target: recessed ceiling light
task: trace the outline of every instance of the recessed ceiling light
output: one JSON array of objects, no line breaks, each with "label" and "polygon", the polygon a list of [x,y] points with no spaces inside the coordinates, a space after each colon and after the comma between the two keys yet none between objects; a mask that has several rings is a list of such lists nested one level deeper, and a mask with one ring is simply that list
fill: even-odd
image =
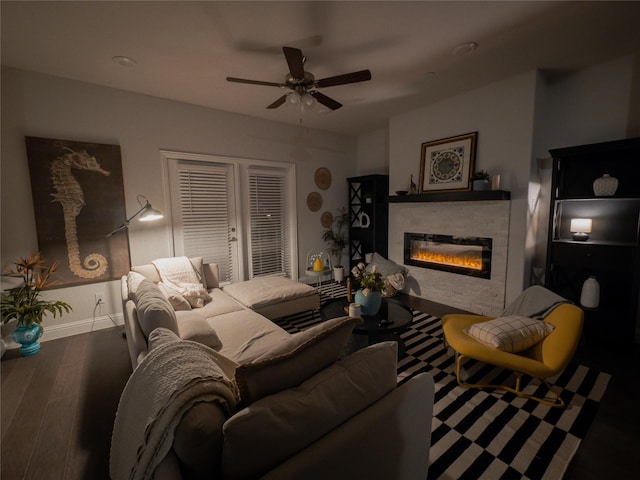
[{"label": "recessed ceiling light", "polygon": [[452,52],[454,56],[459,56],[469,54],[475,51],[478,47],[478,43],[474,42],[465,42],[458,45],[454,48]]},{"label": "recessed ceiling light", "polygon": [[122,66],[128,67],[132,67],[136,65],[137,63],[135,60],[129,57],[125,56],[114,56],[113,55],[112,60]]}]

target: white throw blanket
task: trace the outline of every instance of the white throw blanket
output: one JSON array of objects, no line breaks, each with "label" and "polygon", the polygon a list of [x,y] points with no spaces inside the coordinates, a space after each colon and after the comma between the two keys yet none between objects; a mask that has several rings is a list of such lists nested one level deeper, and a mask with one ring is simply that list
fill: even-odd
[{"label": "white throw blanket", "polygon": [[111,444],[110,471],[112,480],[129,480],[150,479],[155,469],[170,450],[173,442],[175,429],[185,412],[198,402],[218,402],[231,416],[237,401],[237,391],[235,386],[228,378],[215,360],[217,352],[199,343],[179,340],[160,345],[152,350],[136,368],[126,385],[121,397],[115,421]]},{"label": "white throw blanket", "polygon": [[554,310],[559,305],[565,303],[571,303],[566,299],[543,287],[538,285],[534,285],[529,287],[525,290],[502,312],[501,316],[518,315],[542,320]]},{"label": "white throw blanket", "polygon": [[180,294],[187,300],[192,307],[200,308],[208,301],[212,299],[206,290],[198,273],[186,256],[177,257],[165,258],[153,260],[152,263],[156,268],[163,282]]}]

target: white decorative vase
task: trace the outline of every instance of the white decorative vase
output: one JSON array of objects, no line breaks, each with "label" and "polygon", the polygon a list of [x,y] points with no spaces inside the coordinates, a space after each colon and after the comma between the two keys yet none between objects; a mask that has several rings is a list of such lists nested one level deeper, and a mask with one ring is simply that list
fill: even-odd
[{"label": "white decorative vase", "polygon": [[344,279],[344,267],[342,266],[334,266],[333,269],[335,282],[338,283],[342,282]]},{"label": "white decorative vase", "polygon": [[597,308],[599,304],[600,294],[600,285],[595,276],[591,276],[585,280],[582,290],[580,300],[581,305],[587,308]]},{"label": "white decorative vase", "polygon": [[603,176],[596,179],[593,183],[593,188],[595,196],[612,196],[615,194],[618,187],[618,179],[607,174],[603,174]]}]

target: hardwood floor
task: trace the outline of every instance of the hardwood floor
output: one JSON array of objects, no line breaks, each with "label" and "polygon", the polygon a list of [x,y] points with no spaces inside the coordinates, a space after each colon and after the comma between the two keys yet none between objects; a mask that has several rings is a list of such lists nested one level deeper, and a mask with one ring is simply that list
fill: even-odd
[{"label": "hardwood floor", "polygon": [[122,335],[122,326],[42,343],[41,352],[35,356],[21,358],[17,350],[9,350],[1,361],[1,459],[0,476],[3,480],[26,479],[108,479],[108,461],[112,426],[120,395],[131,372],[126,342]]},{"label": "hardwood floor", "polygon": [[[22,359],[17,350],[8,351],[1,363],[1,414],[0,479],[5,480],[24,479],[97,480],[108,479],[108,461],[112,427],[120,394],[131,372],[126,342],[122,335],[123,327],[112,328],[43,343],[40,354]],[[580,447],[564,479],[586,480],[608,478],[626,479],[635,478],[640,468],[640,411],[637,407],[640,402],[640,346],[620,348],[589,342],[582,345],[575,359],[613,374],[612,378],[594,423]],[[440,316],[457,310],[413,297],[398,295],[397,299],[413,307]]]}]

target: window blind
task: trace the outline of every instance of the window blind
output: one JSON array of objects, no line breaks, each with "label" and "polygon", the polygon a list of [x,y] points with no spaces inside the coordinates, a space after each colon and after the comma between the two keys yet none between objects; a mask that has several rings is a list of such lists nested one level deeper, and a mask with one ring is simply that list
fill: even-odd
[{"label": "window blind", "polygon": [[291,264],[288,189],[286,177],[280,173],[264,170],[250,169],[248,173],[250,224],[249,241],[251,277],[271,275],[283,275],[291,277]]},{"label": "window blind", "polygon": [[179,206],[179,220],[183,249],[183,254],[189,257],[202,256],[205,263],[214,263],[218,265],[221,282],[231,281],[233,272],[233,262],[230,239],[231,227],[229,212],[228,169],[224,167],[214,167],[210,166],[202,167],[184,163],[179,163],[177,167]]}]

